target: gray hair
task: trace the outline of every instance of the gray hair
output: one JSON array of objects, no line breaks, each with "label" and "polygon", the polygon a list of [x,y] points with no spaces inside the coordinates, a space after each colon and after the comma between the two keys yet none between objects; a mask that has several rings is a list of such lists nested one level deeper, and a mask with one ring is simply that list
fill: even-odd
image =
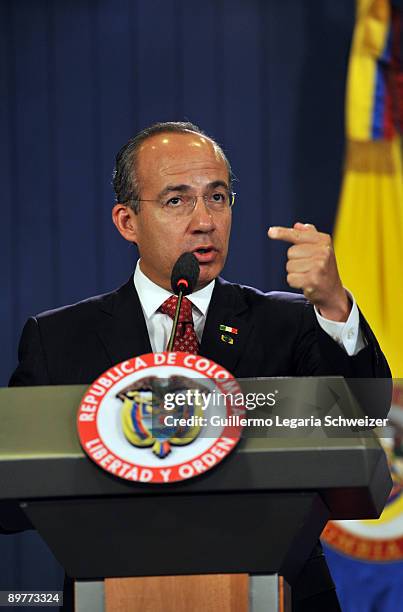
[{"label": "gray hair", "polygon": [[141,131],[134,137],[129,140],[119,151],[116,157],[115,168],[113,172],[113,184],[116,202],[129,205],[137,215],[139,211],[141,195],[140,194],[140,187],[137,175],[137,157],[140,146],[143,142],[155,134],[164,133],[176,133],[185,134],[192,132],[209,138],[221,155],[228,168],[230,187],[231,187],[233,176],[230,164],[226,156],[220,146],[196,125],[190,122],[159,122]]}]

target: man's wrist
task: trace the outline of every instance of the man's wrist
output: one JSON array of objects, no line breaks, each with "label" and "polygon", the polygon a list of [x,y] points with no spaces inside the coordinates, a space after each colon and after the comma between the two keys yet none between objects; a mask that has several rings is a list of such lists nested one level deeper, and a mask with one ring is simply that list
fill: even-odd
[{"label": "man's wrist", "polygon": [[333,302],[331,306],[317,306],[317,311],[323,318],[331,321],[343,323],[347,321],[351,311],[352,303],[346,291],[343,288],[343,296],[337,301]]}]

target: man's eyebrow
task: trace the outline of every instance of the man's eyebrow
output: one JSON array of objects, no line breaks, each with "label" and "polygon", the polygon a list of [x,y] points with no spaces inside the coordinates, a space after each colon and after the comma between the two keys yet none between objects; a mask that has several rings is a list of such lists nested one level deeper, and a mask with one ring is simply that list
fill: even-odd
[{"label": "man's eyebrow", "polygon": [[191,190],[191,186],[189,185],[183,184],[180,184],[176,185],[167,185],[158,195],[158,197],[162,197],[167,194],[173,192],[185,192]]},{"label": "man's eyebrow", "polygon": [[214,188],[212,189],[219,187],[223,187],[228,190],[229,190],[228,184],[224,181],[222,180],[217,180],[210,183],[206,186],[212,188]]},{"label": "man's eyebrow", "polygon": [[[192,190],[192,186],[185,184],[179,184],[177,185],[167,185],[158,195],[159,199],[160,198],[172,192],[176,192],[183,193]],[[228,185],[225,181],[221,180],[217,180],[207,184],[205,188],[208,189],[214,189],[218,187],[223,187],[228,190]]]}]

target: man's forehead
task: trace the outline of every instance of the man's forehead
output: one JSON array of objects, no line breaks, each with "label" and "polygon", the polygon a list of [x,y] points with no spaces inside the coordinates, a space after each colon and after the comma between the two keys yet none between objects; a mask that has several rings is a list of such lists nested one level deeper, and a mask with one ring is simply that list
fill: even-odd
[{"label": "man's forehead", "polygon": [[166,185],[176,183],[192,185],[201,189],[206,183],[210,183],[216,180],[221,180],[229,183],[229,176],[228,167],[220,151],[213,141],[208,138],[196,133],[191,132],[186,134],[178,133],[162,133],[148,138],[143,144],[137,158],[137,174],[141,190],[154,191],[161,191]]},{"label": "man's forehead", "polygon": [[145,140],[139,148],[138,157],[139,164],[143,160],[147,161],[147,165],[151,162],[164,166],[178,166],[184,161],[188,161],[193,164],[201,165],[209,162],[214,166],[223,162],[223,158],[220,150],[217,146],[210,138],[194,132],[188,132],[186,133],[160,133],[152,136]]}]

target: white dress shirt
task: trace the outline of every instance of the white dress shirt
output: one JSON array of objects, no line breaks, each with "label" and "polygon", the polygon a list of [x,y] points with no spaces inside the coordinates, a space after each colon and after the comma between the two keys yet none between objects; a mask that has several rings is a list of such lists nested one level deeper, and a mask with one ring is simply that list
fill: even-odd
[{"label": "white dress shirt", "polygon": [[[159,307],[173,294],[149,279],[141,270],[139,259],[134,274],[134,284],[137,291],[147,326],[150,342],[153,352],[163,352],[166,348],[170,337],[172,326],[172,319],[167,315],[159,312]],[[346,351],[349,356],[356,355],[365,345],[362,333],[359,327],[359,313],[354,297],[348,291],[352,304],[351,312],[346,322],[336,322],[326,319],[320,315],[315,307],[315,312],[319,325],[327,333]],[[201,340],[215,281],[213,280],[203,288],[190,294],[187,298],[193,303],[192,312],[195,331],[199,341]]]},{"label": "white dress shirt", "polygon": [[[158,311],[161,305],[173,294],[150,280],[140,269],[140,260],[138,260],[134,274],[134,284],[138,294],[147,326],[150,342],[153,352],[160,352],[165,351],[170,337],[173,321],[168,315]],[[192,312],[195,332],[200,343],[215,282],[214,280],[203,288],[187,296],[192,303]]]}]

